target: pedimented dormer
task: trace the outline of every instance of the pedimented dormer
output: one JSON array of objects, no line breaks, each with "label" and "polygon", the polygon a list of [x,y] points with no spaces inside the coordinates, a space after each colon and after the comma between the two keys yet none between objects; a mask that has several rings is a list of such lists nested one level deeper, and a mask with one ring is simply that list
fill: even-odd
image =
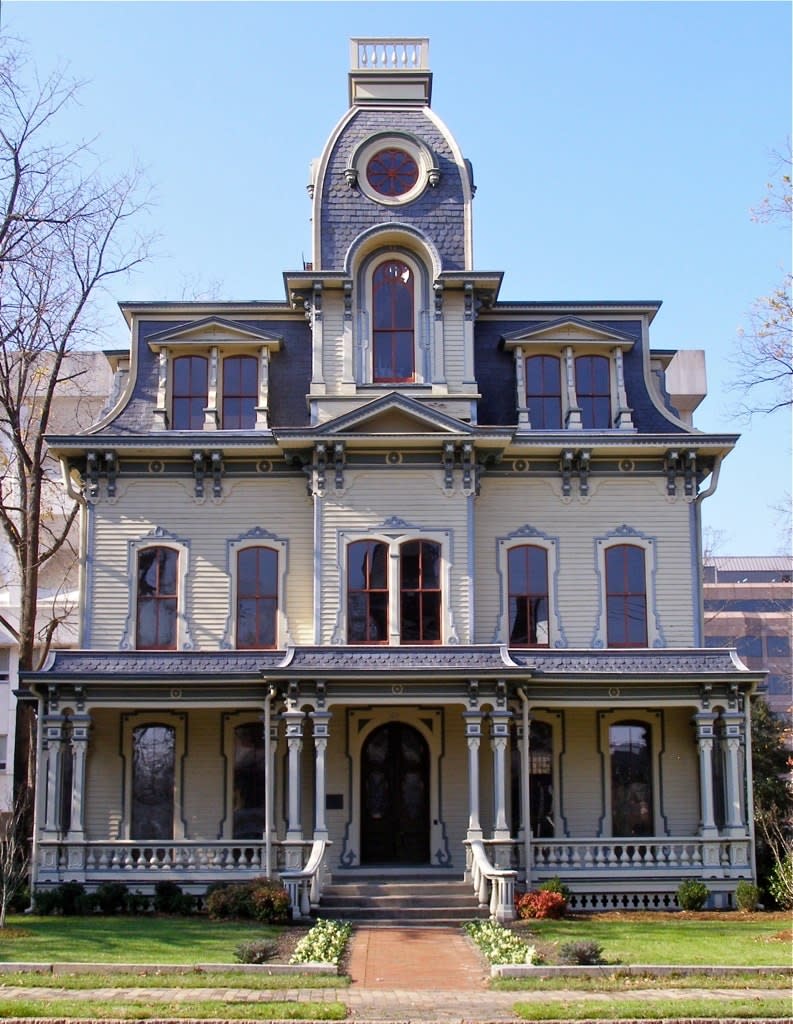
[{"label": "pedimented dormer", "polygon": [[158,359],[158,383],[155,426],[161,429],[201,431],[268,429],[269,362],[271,354],[281,347],[282,337],[264,330],[242,325],[217,316],[210,317],[161,331],[148,337],[146,343]]},{"label": "pedimented dormer", "polygon": [[551,430],[633,430],[634,426],[626,392],[623,356],[635,346],[635,338],[625,332],[574,316],[568,316],[503,335],[504,349],[514,352],[518,429]]}]

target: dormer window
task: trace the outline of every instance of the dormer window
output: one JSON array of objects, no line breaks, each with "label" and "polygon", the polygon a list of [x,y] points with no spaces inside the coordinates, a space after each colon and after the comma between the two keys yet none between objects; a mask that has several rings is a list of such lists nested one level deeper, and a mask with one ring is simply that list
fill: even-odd
[{"label": "dormer window", "polygon": [[596,322],[572,317],[561,320],[540,323],[504,336],[504,348],[514,351],[517,389],[516,397],[518,428],[534,430],[582,430],[633,429],[632,412],[628,405],[624,379],[623,357],[636,343],[632,336]]},{"label": "dormer window", "polygon": [[148,338],[148,345],[159,357],[158,400],[154,420],[163,429],[199,431],[268,429],[269,371],[270,354],[280,349],[281,339],[261,329],[213,317],[160,332]]},{"label": "dormer window", "polygon": [[377,266],[372,279],[373,332],[373,382],[378,383],[404,383],[414,380],[415,355],[414,350],[415,342],[414,285],[412,269],[401,260],[389,260]]}]

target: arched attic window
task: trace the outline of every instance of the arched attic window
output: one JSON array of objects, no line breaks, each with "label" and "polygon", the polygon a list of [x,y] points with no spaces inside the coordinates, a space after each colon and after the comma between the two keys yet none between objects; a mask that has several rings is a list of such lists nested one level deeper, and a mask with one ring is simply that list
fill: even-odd
[{"label": "arched attic window", "polygon": [[387,259],[375,269],[372,280],[373,329],[373,382],[378,383],[401,383],[413,381],[415,377],[415,296],[413,271],[405,262],[397,259]]}]

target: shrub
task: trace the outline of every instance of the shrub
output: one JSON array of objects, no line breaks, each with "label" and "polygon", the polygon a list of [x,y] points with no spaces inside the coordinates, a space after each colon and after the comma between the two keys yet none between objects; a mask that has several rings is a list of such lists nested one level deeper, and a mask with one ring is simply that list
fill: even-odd
[{"label": "shrub", "polygon": [[44,916],[48,916],[57,913],[60,909],[60,898],[57,888],[43,890],[37,890],[34,895],[34,905],[35,913]]},{"label": "shrub", "polygon": [[188,916],[194,912],[196,904],[195,896],[184,893],[178,884],[168,881],[156,883],[153,903],[155,912],[166,914]]},{"label": "shrub", "polygon": [[114,915],[127,909],[128,897],[128,890],[125,884],[118,882],[107,882],[99,885],[94,894],[95,905],[100,912],[105,915]]},{"label": "shrub", "polygon": [[351,924],[344,922],[325,920],[319,920],[298,943],[290,959],[291,964],[316,962],[321,963],[333,963],[338,964],[343,954],[351,932]]},{"label": "shrub", "polygon": [[677,896],[678,902],[682,910],[687,911],[697,911],[702,909],[709,898],[710,892],[704,882],[697,880],[690,879],[681,883],[677,891]]},{"label": "shrub", "polygon": [[538,886],[539,891],[555,892],[560,894],[564,897],[565,901],[569,901],[570,895],[570,890],[568,886],[562,882],[560,878],[556,876],[547,880]]},{"label": "shrub", "polygon": [[561,892],[550,890],[531,890],[516,899],[516,908],[519,916],[524,919],[559,918],[564,916],[567,906],[566,898]]},{"label": "shrub", "polygon": [[287,923],[290,918],[290,903],[288,893],[282,885],[267,878],[262,878],[254,881],[251,886],[250,899],[253,918],[258,922],[270,924],[280,924]]},{"label": "shrub", "polygon": [[783,909],[793,909],[793,854],[788,854],[784,860],[779,861],[775,864],[770,876],[768,887],[769,894],[778,906]]},{"label": "shrub", "polygon": [[491,964],[517,964],[528,963],[535,964],[541,962],[534,947],[530,947],[514,932],[495,922],[479,920],[468,922],[462,927],[480,949]]},{"label": "shrub", "polygon": [[260,940],[251,940],[240,943],[235,949],[235,957],[238,962],[246,964],[262,964],[273,958],[278,953],[278,943],[272,940],[264,939]]},{"label": "shrub", "polygon": [[759,890],[757,886],[752,883],[745,880],[742,880],[737,883],[735,894],[737,907],[743,911],[753,911],[757,908],[759,901]]},{"label": "shrub", "polygon": [[595,965],[605,963],[602,957],[603,947],[595,941],[574,941],[565,943],[560,947],[559,956],[561,964],[578,965]]},{"label": "shrub", "polygon": [[131,915],[140,915],[148,912],[151,907],[151,898],[137,890],[135,892],[127,891],[125,902],[125,912]]}]

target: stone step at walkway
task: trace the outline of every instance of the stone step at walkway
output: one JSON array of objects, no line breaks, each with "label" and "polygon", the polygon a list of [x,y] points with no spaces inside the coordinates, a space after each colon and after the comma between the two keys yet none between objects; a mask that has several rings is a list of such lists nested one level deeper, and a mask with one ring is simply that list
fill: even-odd
[{"label": "stone step at walkway", "polygon": [[480,908],[470,884],[458,879],[439,880],[422,876],[413,878],[394,878],[386,877],[379,881],[372,877],[355,876],[325,887],[317,916],[344,919],[359,924],[375,925],[379,924],[420,925],[424,927],[458,926],[463,921],[487,916],[486,908]]}]

